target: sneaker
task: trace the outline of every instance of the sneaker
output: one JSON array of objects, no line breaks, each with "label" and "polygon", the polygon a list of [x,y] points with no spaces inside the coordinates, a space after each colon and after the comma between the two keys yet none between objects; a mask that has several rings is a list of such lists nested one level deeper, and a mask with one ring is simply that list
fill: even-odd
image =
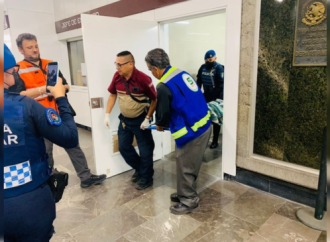
[{"label": "sneaker", "polygon": [[199,204],[197,204],[197,205],[193,207],[189,207],[184,204],[180,202],[175,205],[171,206],[170,209],[171,213],[178,215],[186,214],[190,213],[194,211],[198,211],[199,209]]},{"label": "sneaker", "polygon": [[153,185],[153,180],[149,181],[146,182],[146,181],[139,180],[135,186],[136,189],[139,190],[143,190]]},{"label": "sneaker", "polygon": [[218,143],[214,143],[212,142],[210,146],[210,149],[214,149],[218,147]]},{"label": "sneaker", "polygon": [[136,172],[132,175],[131,180],[134,184],[135,183],[139,181],[140,177],[138,171],[134,171]]},{"label": "sneaker", "polygon": [[170,195],[170,198],[172,202],[176,202],[179,203],[180,201],[178,197],[177,193],[174,193]]},{"label": "sneaker", "polygon": [[99,175],[93,175],[93,174],[86,180],[81,182],[80,186],[83,188],[85,188],[89,187],[93,185],[97,185],[102,183],[106,178],[106,175],[104,174],[97,176]]}]

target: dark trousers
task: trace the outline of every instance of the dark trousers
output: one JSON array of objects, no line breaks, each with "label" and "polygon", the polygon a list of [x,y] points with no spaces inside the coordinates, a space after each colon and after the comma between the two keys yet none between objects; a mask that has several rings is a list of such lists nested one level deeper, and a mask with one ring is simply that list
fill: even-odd
[{"label": "dark trousers", "polygon": [[56,215],[54,198],[48,185],[45,185],[30,192],[28,192],[18,196],[4,199],[4,242],[17,242],[21,241],[28,242],[45,242],[49,241],[53,234],[54,230],[53,225],[52,225]]},{"label": "dark trousers", "polygon": [[182,147],[176,149],[177,176],[177,193],[181,203],[182,203],[189,207],[195,207],[199,202],[199,198],[196,190],[197,186],[196,182],[202,162],[203,156],[210,138],[211,132],[211,127],[209,127],[202,135],[191,141]]},{"label": "dark trousers", "polygon": [[218,139],[219,137],[221,126],[219,124],[213,123],[212,122],[213,128],[213,136],[212,143],[218,143]]},{"label": "dark trousers", "polygon": [[[88,179],[91,175],[90,169],[89,169],[85,155],[78,144],[76,147],[72,148],[64,148],[67,153],[68,154],[76,172],[81,181],[84,181]],[[44,139],[45,144],[46,148],[46,152],[48,155],[48,159],[49,167],[53,168],[54,166],[53,151],[53,144],[50,140]]]},{"label": "dark trousers", "polygon": [[[141,177],[141,181],[151,181],[154,173],[153,164],[153,159],[154,141],[150,130],[143,130],[139,127],[144,120],[146,114],[143,114],[136,118],[127,118],[120,115],[119,117],[121,121],[120,121],[118,130],[119,150],[125,161],[129,165],[138,172],[140,177]],[[139,154],[138,154],[132,144],[135,135],[139,151]]]}]

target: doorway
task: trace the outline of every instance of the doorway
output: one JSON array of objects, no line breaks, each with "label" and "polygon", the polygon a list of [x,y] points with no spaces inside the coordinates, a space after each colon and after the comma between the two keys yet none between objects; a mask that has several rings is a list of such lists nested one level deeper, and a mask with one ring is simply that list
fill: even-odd
[{"label": "doorway", "polygon": [[[172,67],[174,66],[186,71],[192,75],[195,80],[197,79],[197,74],[200,67],[204,62],[204,56],[207,51],[211,49],[215,50],[218,63],[225,65],[226,41],[226,11],[219,11],[208,15],[196,16],[192,16],[167,23],[162,23],[160,28],[163,33],[164,39],[164,46],[160,47],[165,49],[169,55]],[[219,139],[219,145],[217,148],[212,150],[208,147],[205,152],[204,157],[204,163],[208,163],[208,166],[214,168],[214,175],[221,177],[222,175],[221,163],[222,149],[222,135],[220,132]],[[175,148],[174,140],[172,138],[171,145],[171,151],[173,152]]]}]

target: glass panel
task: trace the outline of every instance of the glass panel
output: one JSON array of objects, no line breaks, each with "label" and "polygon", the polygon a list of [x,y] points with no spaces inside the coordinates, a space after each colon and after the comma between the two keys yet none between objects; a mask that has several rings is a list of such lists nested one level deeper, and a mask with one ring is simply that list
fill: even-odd
[{"label": "glass panel", "polygon": [[[297,15],[297,1],[293,0],[278,1],[272,0],[262,0],[261,6],[258,69],[254,145],[254,153],[284,161],[318,169],[321,160],[322,132],[326,124],[326,100],[327,96],[326,67],[322,66],[312,66],[298,67],[292,65],[293,61],[296,21],[301,21],[305,16]],[[315,33],[320,36],[320,29],[325,22],[310,28],[315,28]],[[325,1],[321,0],[325,6]],[[303,11],[307,11],[307,6]]]},{"label": "glass panel", "polygon": [[86,71],[85,61],[83,47],[83,40],[80,40],[76,41],[68,42],[68,46],[69,58],[70,66],[71,84],[77,86],[87,86]]}]

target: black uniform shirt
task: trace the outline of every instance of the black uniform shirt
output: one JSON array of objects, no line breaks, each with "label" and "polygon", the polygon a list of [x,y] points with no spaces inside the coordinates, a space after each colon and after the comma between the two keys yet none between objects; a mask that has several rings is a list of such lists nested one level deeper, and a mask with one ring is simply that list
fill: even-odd
[{"label": "black uniform shirt", "polygon": [[158,126],[165,127],[169,127],[170,118],[171,114],[171,103],[173,98],[170,89],[163,83],[159,83],[157,86],[157,97],[156,116],[156,125]]}]

